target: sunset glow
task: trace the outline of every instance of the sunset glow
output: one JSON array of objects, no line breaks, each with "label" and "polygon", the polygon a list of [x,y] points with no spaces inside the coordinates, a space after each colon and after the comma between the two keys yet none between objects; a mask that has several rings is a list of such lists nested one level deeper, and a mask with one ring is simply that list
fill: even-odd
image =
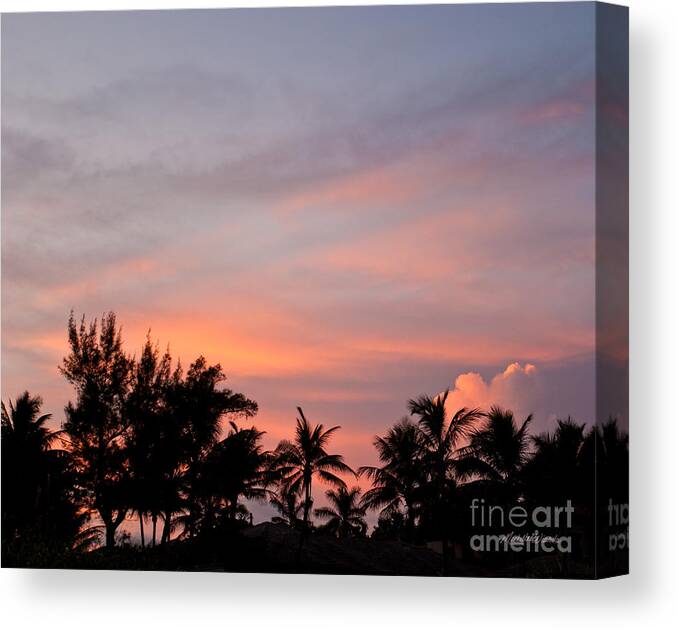
[{"label": "sunset glow", "polygon": [[242,11],[41,15],[3,18],[2,400],[26,390],[42,395],[57,427],[72,393],[56,368],[67,351],[66,325],[69,311],[92,318],[114,309],[123,328],[127,352],[139,353],[147,331],[187,366],[199,354],[222,365],[231,386],[260,404],[254,422],[271,448],[292,431],[298,404],[313,421],[342,426],[333,443],[354,467],[375,463],[372,439],[405,414],[409,397],[449,389],[453,407],[506,404],[520,416],[535,413],[535,433],[568,414],[589,423],[594,416],[594,41],[589,3],[564,9],[547,4],[513,8],[509,30],[501,6],[384,8],[270,12]]}]

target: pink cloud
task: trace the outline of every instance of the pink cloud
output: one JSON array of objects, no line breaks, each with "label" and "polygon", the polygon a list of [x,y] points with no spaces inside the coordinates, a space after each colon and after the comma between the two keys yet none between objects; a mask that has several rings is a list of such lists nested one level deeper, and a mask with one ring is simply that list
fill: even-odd
[{"label": "pink cloud", "polygon": [[531,432],[536,433],[554,428],[555,420],[570,416],[579,422],[592,422],[595,418],[595,373],[592,363],[579,360],[567,365],[550,363],[536,364],[514,362],[488,379],[476,372],[463,373],[457,376],[449,393],[447,404],[448,411],[454,413],[461,407],[488,409],[493,405],[512,410],[517,420],[521,420],[531,414],[535,417]]},{"label": "pink cloud", "polygon": [[595,93],[595,84],[592,80],[577,82],[560,94],[549,100],[526,107],[518,115],[519,121],[524,124],[552,123],[558,121],[565,121],[578,119],[587,112],[593,112]]},{"label": "pink cloud", "polygon": [[307,190],[290,196],[281,205],[282,211],[294,211],[317,207],[333,207],[350,208],[358,204],[372,203],[377,204],[400,205],[416,197],[426,182],[417,175],[401,167],[377,168],[311,187]]},{"label": "pink cloud", "polygon": [[503,372],[497,374],[487,381],[478,373],[474,372],[463,373],[456,378],[454,385],[450,392],[447,403],[449,409],[453,412],[462,407],[488,409],[492,404],[512,409],[520,415],[526,415],[532,412],[539,401],[543,390],[542,378],[535,365],[528,363],[522,364],[515,362],[508,365]]},{"label": "pink cloud", "polygon": [[520,116],[520,121],[526,124],[535,123],[548,123],[559,120],[564,120],[574,118],[583,114],[587,110],[582,103],[565,100],[561,101],[544,103],[522,112]]}]

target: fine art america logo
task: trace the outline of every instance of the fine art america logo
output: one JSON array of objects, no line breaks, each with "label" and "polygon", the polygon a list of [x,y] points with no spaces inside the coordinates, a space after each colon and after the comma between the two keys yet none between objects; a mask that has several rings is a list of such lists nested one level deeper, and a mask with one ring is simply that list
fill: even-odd
[{"label": "fine art america logo", "polygon": [[470,506],[471,514],[471,524],[473,528],[513,529],[509,532],[498,534],[474,534],[469,541],[471,549],[482,552],[550,552],[572,553],[572,535],[546,535],[541,531],[548,530],[571,531],[574,509],[569,499],[564,506],[539,506],[529,509],[521,505],[515,505],[509,508],[499,505],[486,505],[484,499],[473,499]]},{"label": "fine art america logo", "polygon": [[628,542],[629,508],[628,503],[616,504],[610,499],[607,506],[608,516],[608,526],[609,530],[608,543],[608,551],[622,551],[628,548]]},{"label": "fine art america logo", "polygon": [[[482,552],[550,552],[572,553],[572,534],[549,535],[542,533],[544,529],[570,532],[572,527],[574,508],[568,499],[564,506],[539,506],[529,509],[521,505],[515,505],[509,508],[499,505],[487,505],[484,499],[473,499],[470,506],[472,528],[513,529],[500,534],[475,534],[470,539],[470,549]],[[628,549],[628,503],[616,504],[610,499],[607,506],[608,544],[608,551],[622,551]]]}]

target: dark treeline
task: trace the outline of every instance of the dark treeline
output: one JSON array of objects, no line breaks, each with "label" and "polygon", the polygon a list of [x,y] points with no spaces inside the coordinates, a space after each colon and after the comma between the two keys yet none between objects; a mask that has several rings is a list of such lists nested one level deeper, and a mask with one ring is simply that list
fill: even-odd
[{"label": "dark treeline", "polygon": [[[338,428],[312,424],[299,407],[294,434],[270,452],[263,447],[263,431],[240,425],[257,414],[257,402],[225,387],[225,375],[220,365],[210,365],[200,356],[186,369],[173,363],[169,350],[163,351],[148,337],[138,357],[126,354],[113,312],[96,322],[77,321],[72,314],[68,324],[69,352],[59,369],[74,389],[74,400],[67,405],[61,431],[47,429],[48,415],[41,415],[41,399],[26,392],[2,408],[2,548],[4,566],[59,566],[94,549],[129,545],[119,525],[133,517],[138,523],[142,553],[187,541],[233,533],[253,524],[247,505],[254,500],[270,503],[280,513],[271,521],[298,530],[298,555],[309,536],[326,535],[338,539],[367,537],[366,512],[374,509],[380,514],[371,538],[414,544],[439,543],[444,573],[452,559],[468,559],[469,504],[481,498],[494,505],[550,505],[572,501],[576,508],[577,555],[589,556],[595,541],[588,534],[594,511],[604,496],[620,503],[628,501],[628,474],[628,439],[611,419],[599,428],[587,428],[569,418],[559,421],[554,432],[535,435],[529,432],[531,416],[519,422],[508,409],[461,409],[450,415],[446,394],[409,400],[409,414],[374,441],[380,464],[352,470],[329,446]],[[330,487],[325,493],[327,506],[313,508],[317,482]],[[368,478],[372,486],[364,493],[346,479]],[[595,492],[594,469],[599,474],[598,496]]]}]

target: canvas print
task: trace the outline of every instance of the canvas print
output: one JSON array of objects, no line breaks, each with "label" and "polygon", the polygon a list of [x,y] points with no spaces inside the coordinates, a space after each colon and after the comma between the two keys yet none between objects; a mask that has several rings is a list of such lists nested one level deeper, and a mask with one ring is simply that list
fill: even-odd
[{"label": "canvas print", "polygon": [[599,578],[628,572],[628,9],[592,2],[9,14],[2,20],[2,567],[554,578]]}]

